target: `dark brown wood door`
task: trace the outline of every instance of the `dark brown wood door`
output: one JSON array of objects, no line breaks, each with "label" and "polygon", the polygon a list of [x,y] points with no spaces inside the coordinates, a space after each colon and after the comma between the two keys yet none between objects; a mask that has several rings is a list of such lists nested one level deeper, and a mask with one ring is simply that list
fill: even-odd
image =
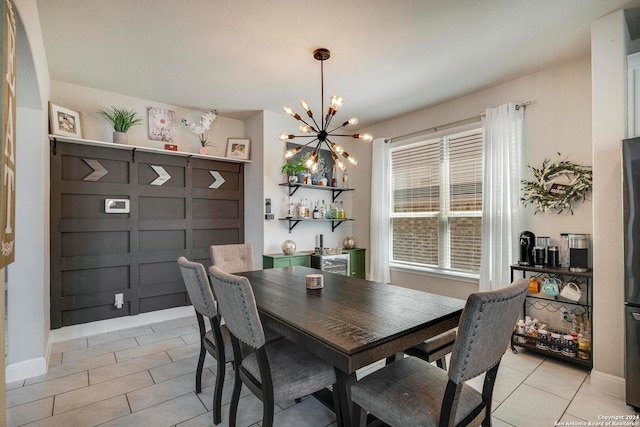
[{"label": "dark brown wood door", "polygon": [[[209,265],[209,245],[244,242],[243,164],[149,152],[57,142],[51,156],[51,328],[130,315],[190,304],[176,261],[182,255]],[[106,213],[104,199],[124,199],[129,201],[130,213]],[[116,293],[124,293],[124,308],[116,309],[114,302]]]}]

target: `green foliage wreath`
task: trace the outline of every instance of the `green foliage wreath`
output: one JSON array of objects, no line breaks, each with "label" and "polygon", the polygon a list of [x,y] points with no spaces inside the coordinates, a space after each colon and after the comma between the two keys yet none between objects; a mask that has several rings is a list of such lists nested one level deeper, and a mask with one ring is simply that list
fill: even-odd
[{"label": "green foliage wreath", "polygon": [[557,160],[553,162],[549,159],[545,159],[539,169],[530,165],[526,166],[533,172],[534,180],[530,181],[522,180],[523,188],[523,194],[521,198],[523,205],[533,204],[535,209],[534,215],[538,212],[553,212],[560,213],[567,209],[573,214],[573,203],[580,201],[585,201],[592,188],[592,166],[584,166],[564,160]]}]

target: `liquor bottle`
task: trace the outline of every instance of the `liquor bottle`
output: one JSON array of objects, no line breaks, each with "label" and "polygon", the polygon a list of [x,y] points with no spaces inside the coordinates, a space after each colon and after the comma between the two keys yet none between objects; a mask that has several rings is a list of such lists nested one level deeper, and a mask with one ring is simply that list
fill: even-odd
[{"label": "liquor bottle", "polygon": [[339,219],[346,219],[346,214],[344,208],[343,202],[341,200],[340,203],[338,211],[338,215]]},{"label": "liquor bottle", "polygon": [[311,217],[311,214],[309,202],[308,198],[305,198],[304,201],[304,208],[305,212],[304,217],[308,219]]},{"label": "liquor bottle", "polygon": [[323,199],[320,208],[320,218],[325,218],[326,213],[325,202]]},{"label": "liquor bottle", "polygon": [[287,209],[286,218],[291,218],[293,217],[294,205],[292,201],[291,197],[289,197],[288,207]]},{"label": "liquor bottle", "polygon": [[297,207],[297,217],[299,218],[303,218],[304,216],[304,211],[303,200],[301,197]]},{"label": "liquor bottle", "polygon": [[313,213],[313,219],[319,219],[320,217],[320,211],[319,213],[317,202],[315,202]]},{"label": "liquor bottle", "polygon": [[336,172],[337,174],[335,162],[333,166],[333,167],[331,183],[331,187],[337,187],[337,177]]}]

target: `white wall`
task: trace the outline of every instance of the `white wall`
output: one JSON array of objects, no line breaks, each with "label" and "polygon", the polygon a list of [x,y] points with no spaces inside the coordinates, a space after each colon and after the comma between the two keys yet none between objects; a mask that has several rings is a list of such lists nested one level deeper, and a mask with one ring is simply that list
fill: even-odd
[{"label": "white wall", "polygon": [[244,183],[245,197],[245,243],[249,243],[253,245],[254,260],[254,267],[258,269],[262,268],[262,258],[264,242],[263,221],[264,223],[264,190],[262,185],[264,173],[264,122],[263,113],[261,112],[248,119],[245,123],[245,128],[246,136],[250,138],[252,147],[250,153],[252,162],[245,165]]},{"label": "white wall", "polygon": [[18,49],[17,131],[16,172],[16,261],[8,267],[7,320],[8,347],[6,377],[8,382],[31,375],[37,375],[46,371],[46,354],[49,326],[49,183],[48,142],[46,135],[48,114],[46,104],[49,94],[50,81],[36,4],[34,0],[15,0],[22,25],[19,34]]},{"label": "white wall", "polygon": [[[510,102],[532,101],[531,105],[526,107],[524,129],[524,161],[538,167],[545,158],[557,159],[557,151],[572,161],[592,165],[591,146],[591,114],[590,61],[587,57],[514,80],[407,115],[383,122],[367,129],[377,138],[391,138],[469,118],[483,113],[486,109]],[[533,214],[533,209],[528,207],[523,227],[539,235],[550,236],[557,244],[561,232],[585,233],[592,234],[592,216],[591,201],[575,206],[574,216],[567,212],[560,214]],[[477,283],[462,282],[392,270],[392,283],[404,286],[421,289],[458,297],[466,297],[469,293],[477,290]],[[368,246],[371,160],[359,163],[353,175],[359,189],[355,215],[360,219],[354,231],[361,239],[363,246]],[[359,145],[354,151],[362,158],[370,158],[370,146]],[[532,175],[526,170],[525,177],[530,179]]]},{"label": "white wall", "polygon": [[[113,130],[109,123],[96,112],[98,109],[113,106],[136,110],[143,119],[140,125],[133,126],[128,132],[128,145],[159,148],[163,150],[165,142],[149,140],[148,135],[148,122],[147,107],[155,107],[168,109],[175,112],[176,143],[179,151],[197,153],[200,146],[199,138],[190,132],[188,128],[180,121],[185,118],[191,122],[197,122],[205,111],[197,111],[106,91],[58,81],[52,79],[50,101],[56,104],[81,113],[82,133],[84,139],[111,142]],[[210,155],[225,157],[227,140],[231,137],[244,137],[244,121],[218,116],[212,124],[208,133],[208,149]],[[215,105],[210,107],[215,110]]]},{"label": "white wall", "polygon": [[621,141],[626,135],[626,45],[628,41],[624,11],[618,11],[595,21],[591,29],[592,60],[593,123],[594,191],[593,197],[594,233],[594,326],[593,340],[594,354],[594,368],[591,381],[595,385],[619,396],[625,395],[621,378],[624,372],[624,301],[623,244],[621,168]]}]

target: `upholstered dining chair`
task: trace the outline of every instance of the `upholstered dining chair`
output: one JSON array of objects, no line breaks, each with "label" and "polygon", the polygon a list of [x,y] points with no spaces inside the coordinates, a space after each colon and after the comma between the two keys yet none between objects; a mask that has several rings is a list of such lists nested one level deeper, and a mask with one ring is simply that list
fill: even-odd
[{"label": "upholstered dining chair", "polygon": [[[225,366],[227,362],[233,362],[234,356],[228,330],[226,326],[220,324],[220,316],[217,310],[215,300],[210,285],[206,270],[202,264],[190,261],[183,257],[179,257],[178,262],[189,297],[194,307],[199,327],[200,337],[200,351],[196,374],[196,394],[201,392],[202,375],[206,351],[217,360],[217,367],[213,398],[213,423],[218,425],[221,421],[221,408],[222,392],[225,374]],[[207,333],[204,317],[209,320],[211,328]]]},{"label": "upholstered dining chair", "polygon": [[[451,357],[449,373],[420,359],[410,356],[390,364],[356,382],[351,388],[351,396],[353,403],[353,426],[365,426],[368,412],[390,426],[465,426],[469,424],[491,426],[491,402],[495,380],[501,358],[508,346],[513,329],[521,310],[528,287],[528,281],[520,279],[500,290],[470,294],[459,322],[458,334]],[[486,372],[481,394],[465,382]]]},{"label": "upholstered dining chair", "polygon": [[[210,245],[211,264],[219,268],[224,272],[232,274],[245,271],[250,271],[254,270],[253,257],[253,249],[251,244],[230,244],[226,245]],[[282,336],[271,329],[265,327],[266,338],[267,342],[273,341],[282,337]]]},{"label": "upholstered dining chair", "polygon": [[211,264],[218,267],[223,271],[231,274],[246,271],[254,270],[253,255],[253,249],[251,244],[231,244],[227,245],[210,245]]},{"label": "upholstered dining chair", "polygon": [[[241,389],[244,383],[263,403],[263,419],[261,425],[265,427],[273,427],[274,403],[295,400],[335,384],[336,380],[334,367],[285,338],[268,343],[265,338],[265,333],[258,312],[252,288],[247,278],[226,273],[216,266],[210,266],[209,271],[210,280],[219,304],[219,309],[229,329],[234,355],[236,361],[234,365],[236,370],[230,409],[229,425],[235,427]],[[240,343],[245,343],[247,351],[241,351]],[[337,409],[337,400],[334,392],[334,404]]]}]

